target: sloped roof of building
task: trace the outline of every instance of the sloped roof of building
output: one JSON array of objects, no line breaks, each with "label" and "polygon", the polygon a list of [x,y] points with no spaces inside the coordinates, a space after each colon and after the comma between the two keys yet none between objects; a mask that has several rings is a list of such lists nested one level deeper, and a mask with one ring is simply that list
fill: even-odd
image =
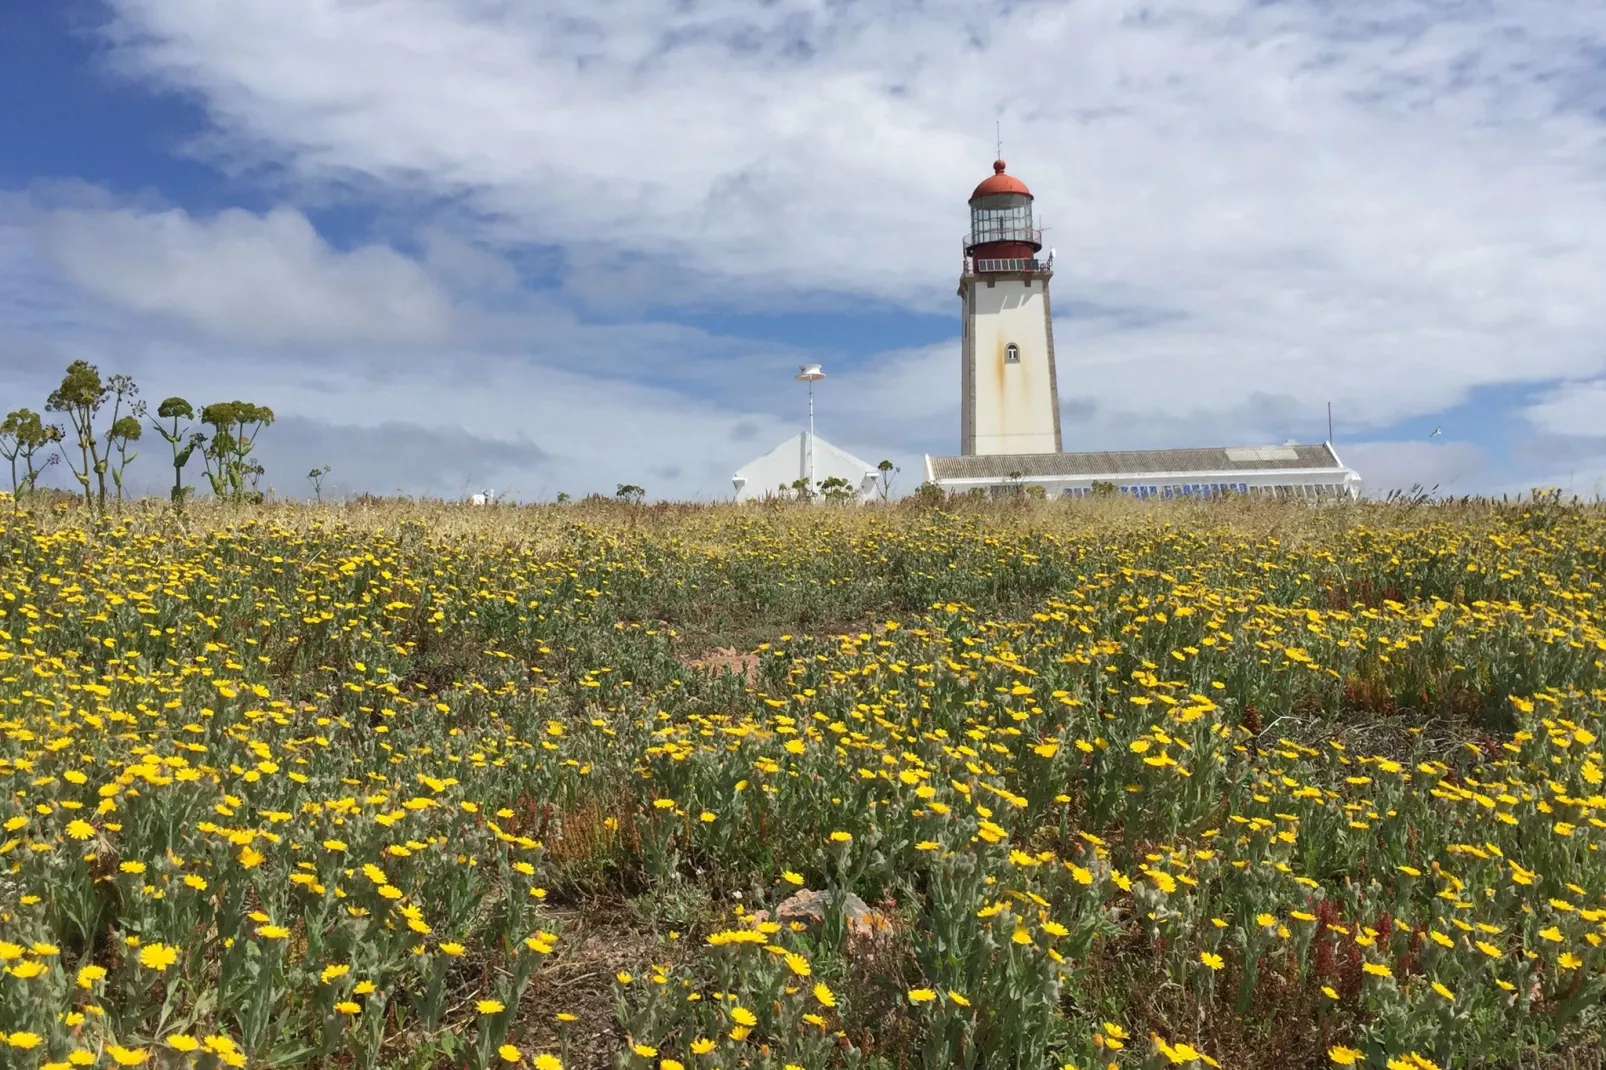
[{"label": "sloped roof of building", "polygon": [[[804,432],[789,437],[763,455],[742,466],[733,476],[738,498],[762,497],[809,475],[809,435]],[[876,467],[816,435],[814,439],[814,474],[818,482],[834,477],[844,479],[857,490],[864,490],[877,473]]]},{"label": "sloped roof of building", "polygon": [[[801,432],[787,438],[765,454],[751,461],[738,470],[738,476],[767,462],[781,461],[798,471],[800,475],[807,472],[809,442],[807,432]],[[859,473],[875,472],[875,466],[849,453],[815,434],[813,438],[816,472],[826,467]]]},{"label": "sloped roof of building", "polygon": [[1210,473],[1296,469],[1329,469],[1340,472],[1344,466],[1326,443],[1314,445],[1200,448],[1164,450],[928,457],[932,475],[937,480],[1004,480],[1017,474],[1022,478],[1078,478],[1168,473]]}]

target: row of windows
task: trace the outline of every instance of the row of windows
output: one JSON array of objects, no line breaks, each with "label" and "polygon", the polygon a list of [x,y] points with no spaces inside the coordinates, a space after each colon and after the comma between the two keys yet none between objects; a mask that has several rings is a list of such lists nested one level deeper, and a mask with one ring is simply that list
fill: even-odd
[{"label": "row of windows", "polygon": [[[1175,485],[1117,485],[1117,493],[1142,500],[1195,497],[1204,498],[1220,497],[1226,494],[1238,494],[1256,498],[1292,499],[1296,498],[1328,500],[1346,496],[1347,492],[1342,486],[1330,484],[1292,484],[1269,486],[1261,486],[1242,483],[1200,483]],[[1065,489],[1061,497],[1080,498],[1093,496],[1092,487],[1074,487]]]},{"label": "row of windows", "polygon": [[1017,258],[984,258],[978,259],[966,257],[964,263],[964,275],[968,277],[974,273],[1017,272],[1034,272],[1047,270],[1048,262],[1033,257]]},{"label": "row of windows", "polygon": [[[1252,488],[1246,483],[1210,483],[1205,484],[1161,485],[1156,486],[1134,485],[1118,485],[1115,489],[1118,494],[1144,500],[1152,498],[1169,499],[1179,497],[1214,497],[1229,493],[1246,494],[1267,488]],[[1093,488],[1074,487],[1065,489],[1062,496],[1076,498],[1094,496]]]},{"label": "row of windows", "polygon": [[1251,487],[1251,497],[1300,498],[1330,500],[1350,497],[1348,488],[1337,484],[1292,484],[1264,487]]}]

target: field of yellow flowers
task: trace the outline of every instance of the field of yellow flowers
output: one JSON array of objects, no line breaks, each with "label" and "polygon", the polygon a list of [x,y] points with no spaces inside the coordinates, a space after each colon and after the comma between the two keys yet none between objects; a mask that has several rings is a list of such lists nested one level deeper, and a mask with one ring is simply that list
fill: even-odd
[{"label": "field of yellow flowers", "polygon": [[[975,510],[303,508],[190,512],[182,525],[153,505],[93,526],[71,509],[0,516],[0,1065],[28,1070],[85,1066],[802,1068],[1479,1067],[1598,1065],[1606,1016],[1606,757],[1606,515],[1558,506],[1303,507],[1040,503]],[[799,888],[821,893],[821,924],[770,920]]]}]

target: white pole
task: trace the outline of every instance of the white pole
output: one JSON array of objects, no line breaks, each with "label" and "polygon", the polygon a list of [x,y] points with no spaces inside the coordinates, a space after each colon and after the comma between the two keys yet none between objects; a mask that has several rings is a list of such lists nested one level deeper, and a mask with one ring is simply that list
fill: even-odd
[{"label": "white pole", "polygon": [[810,493],[812,494],[815,486],[814,408],[813,397],[813,383],[811,379],[808,384],[809,398],[809,431],[808,454],[808,473]]},{"label": "white pole", "polygon": [[814,492],[816,471],[815,462],[815,447],[813,381],[825,377],[818,364],[801,365],[796,379],[808,382],[809,396],[809,419],[807,435],[807,457],[806,478],[810,495]]}]

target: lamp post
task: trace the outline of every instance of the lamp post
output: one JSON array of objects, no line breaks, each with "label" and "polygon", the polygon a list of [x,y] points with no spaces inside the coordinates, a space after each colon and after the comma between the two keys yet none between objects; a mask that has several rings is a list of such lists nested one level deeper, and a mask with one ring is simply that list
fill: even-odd
[{"label": "lamp post", "polygon": [[814,382],[826,378],[820,364],[801,365],[796,380],[808,382],[809,412],[809,420],[807,450],[807,475],[810,495],[812,496],[815,486],[815,445],[813,388]]}]

